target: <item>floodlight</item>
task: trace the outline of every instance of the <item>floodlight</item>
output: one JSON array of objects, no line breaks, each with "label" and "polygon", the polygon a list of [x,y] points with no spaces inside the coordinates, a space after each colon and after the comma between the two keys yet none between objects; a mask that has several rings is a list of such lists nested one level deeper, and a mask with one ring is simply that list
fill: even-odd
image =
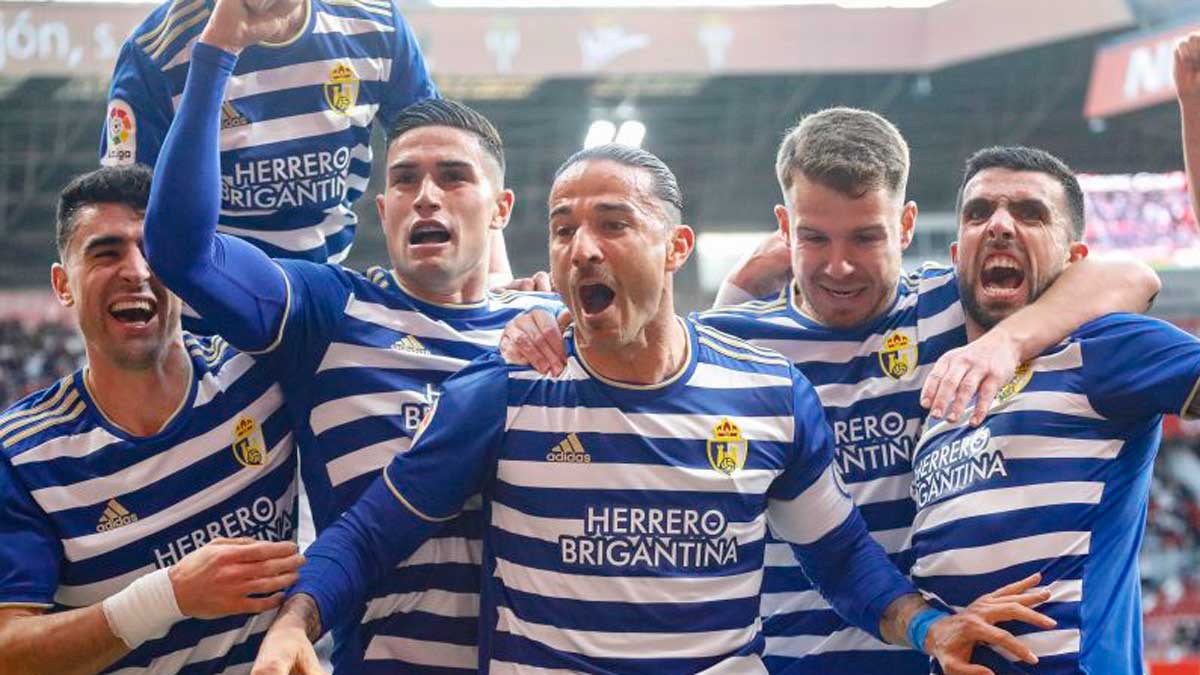
[{"label": "floodlight", "polygon": [[625,120],[621,125],[615,136],[615,143],[636,148],[640,148],[646,133],[646,128],[644,124],[637,120]]},{"label": "floodlight", "polygon": [[616,134],[616,126],[610,121],[601,119],[592,122],[585,137],[584,144],[585,149],[602,145],[613,142],[614,137]]}]

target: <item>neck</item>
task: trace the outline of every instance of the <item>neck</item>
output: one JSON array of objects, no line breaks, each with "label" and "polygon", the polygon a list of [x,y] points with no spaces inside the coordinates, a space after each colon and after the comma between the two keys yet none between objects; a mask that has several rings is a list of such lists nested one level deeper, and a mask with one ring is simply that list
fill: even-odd
[{"label": "neck", "polygon": [[122,368],[102,358],[98,359],[90,358],[85,373],[85,382],[95,404],[108,419],[122,429],[136,436],[150,436],[162,430],[181,405],[188,394],[190,382],[190,360],[181,340],[176,340],[168,347],[167,354],[151,368],[135,370]]},{"label": "neck", "polygon": [[984,335],[988,331],[968,315],[965,320],[965,326],[968,343],[974,341]]},{"label": "neck", "polygon": [[433,304],[444,304],[461,305],[477,303],[485,298],[487,274],[486,269],[473,272],[460,283],[449,284],[443,287],[438,287],[418,278],[402,276],[398,271],[393,268],[394,277],[406,292],[416,298]]},{"label": "neck", "polygon": [[637,385],[654,385],[668,380],[685,367],[689,352],[687,331],[672,311],[649,323],[633,341],[615,347],[599,346],[576,342],[581,355],[594,372],[607,379]]}]

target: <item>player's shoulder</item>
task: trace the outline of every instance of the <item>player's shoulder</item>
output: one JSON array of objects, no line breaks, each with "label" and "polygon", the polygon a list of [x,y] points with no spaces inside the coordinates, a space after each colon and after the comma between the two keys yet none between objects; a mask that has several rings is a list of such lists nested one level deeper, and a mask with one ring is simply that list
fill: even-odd
[{"label": "player's shoulder", "polygon": [[190,357],[196,362],[202,366],[204,370],[215,370],[240,353],[236,348],[229,344],[227,340],[218,335],[204,336],[195,335],[185,331],[183,335],[184,343]]},{"label": "player's shoulder", "polygon": [[914,292],[924,294],[948,287],[955,287],[957,279],[956,272],[953,266],[934,261],[928,261],[900,276],[900,287],[902,291]]},{"label": "player's shoulder", "polygon": [[1180,329],[1165,321],[1144,315],[1129,313],[1110,313],[1087,322],[1071,333],[1070,340],[1084,342],[1093,340],[1131,338],[1136,336],[1169,333],[1183,333]]},{"label": "player's shoulder", "polygon": [[523,312],[533,309],[543,309],[552,314],[556,314],[566,308],[557,293],[541,293],[533,291],[515,291],[507,290],[487,291],[488,302],[492,309],[503,310],[518,310]]},{"label": "player's shoulder", "polygon": [[393,3],[389,0],[311,0],[313,11],[344,18],[365,20],[393,28],[400,17]]},{"label": "player's shoulder", "polygon": [[756,346],[745,340],[715,327],[689,318],[689,323],[694,331],[697,345],[697,361],[736,370],[789,376],[794,369],[790,361],[785,357],[776,351]]},{"label": "player's shoulder", "polygon": [[170,63],[197,39],[207,23],[215,5],[215,0],[171,0],[156,7],[134,30],[128,38],[128,44],[137,48],[161,68]]},{"label": "player's shoulder", "polygon": [[0,450],[5,456],[12,458],[52,437],[73,431],[86,409],[86,405],[79,389],[77,373],[63,378],[46,388],[30,394],[15,402],[0,414]]},{"label": "player's shoulder", "polygon": [[786,287],[774,296],[749,301],[735,305],[722,306],[700,311],[693,314],[693,318],[708,324],[727,323],[737,323],[749,321],[756,321],[764,317],[786,312],[788,305],[788,293]]}]

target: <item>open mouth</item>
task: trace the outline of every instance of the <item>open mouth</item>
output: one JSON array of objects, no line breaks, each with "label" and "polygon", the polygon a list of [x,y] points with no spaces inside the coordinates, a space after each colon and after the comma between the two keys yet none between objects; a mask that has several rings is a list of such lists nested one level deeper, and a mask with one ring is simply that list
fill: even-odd
[{"label": "open mouth", "polygon": [[994,255],[986,258],[980,278],[981,284],[986,292],[995,293],[1006,293],[1020,288],[1025,281],[1025,273],[1016,259],[1005,255]]},{"label": "open mouth", "polygon": [[417,245],[438,244],[447,243],[451,240],[451,236],[447,228],[440,224],[434,223],[423,223],[415,226],[410,232],[409,239],[410,245]]},{"label": "open mouth", "polygon": [[584,312],[588,314],[596,314],[601,312],[611,305],[615,297],[615,292],[609,287],[601,283],[590,283],[579,286],[578,295]]},{"label": "open mouth", "polygon": [[158,309],[155,301],[147,299],[139,299],[135,300],[124,300],[115,302],[109,305],[108,310],[111,316],[121,323],[132,325],[144,325],[154,318]]},{"label": "open mouth", "polygon": [[820,286],[824,291],[835,298],[844,299],[849,299],[855,297],[861,292],[862,288],[842,289],[838,289],[825,286]]}]

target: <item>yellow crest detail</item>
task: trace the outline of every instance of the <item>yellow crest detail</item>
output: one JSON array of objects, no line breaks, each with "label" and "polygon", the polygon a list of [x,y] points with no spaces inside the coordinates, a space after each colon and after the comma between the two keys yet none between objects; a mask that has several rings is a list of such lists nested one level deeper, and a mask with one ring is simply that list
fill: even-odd
[{"label": "yellow crest detail", "polygon": [[330,109],[341,114],[348,114],[356,103],[360,85],[360,81],[352,68],[345,64],[340,64],[331,70],[329,79],[324,85],[324,90],[326,101]]},{"label": "yellow crest detail", "polygon": [[1013,378],[998,391],[995,397],[996,403],[1003,403],[1008,401],[1021,391],[1028,383],[1031,379],[1032,375],[1032,369],[1029,363],[1022,363],[1016,370]]},{"label": "yellow crest detail", "polygon": [[748,454],[748,441],[742,437],[740,428],[728,418],[724,419],[714,427],[712,436],[707,442],[707,455],[711,466],[716,470],[727,475],[732,475],[737,471],[744,467]]},{"label": "yellow crest detail", "polygon": [[264,466],[266,459],[265,440],[259,426],[252,417],[245,416],[239,418],[234,428],[234,441],[231,447],[234,455],[238,462],[244,466],[253,468]]},{"label": "yellow crest detail", "polygon": [[881,368],[885,374],[894,379],[902,379],[915,371],[918,361],[918,347],[916,342],[906,334],[898,331],[894,331],[885,337],[883,348],[879,351],[878,356]]}]

